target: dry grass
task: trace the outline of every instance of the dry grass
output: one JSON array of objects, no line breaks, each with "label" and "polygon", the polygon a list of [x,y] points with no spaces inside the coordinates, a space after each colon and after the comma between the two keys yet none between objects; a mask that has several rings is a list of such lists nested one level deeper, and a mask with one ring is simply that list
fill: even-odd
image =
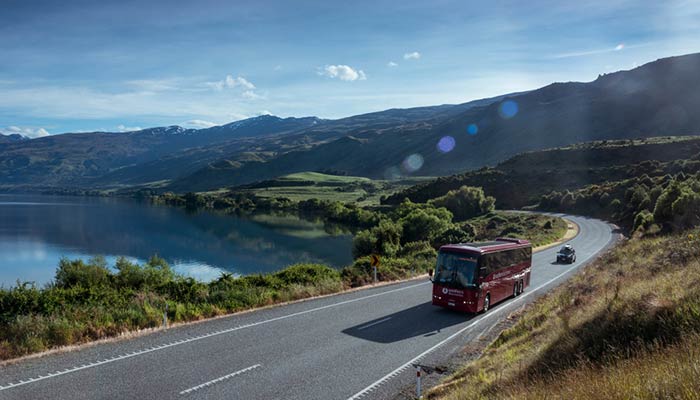
[{"label": "dry grass", "polygon": [[468,365],[430,392],[429,398],[462,399],[498,398],[565,399],[647,399],[664,398],[693,399],[700,398],[700,288],[700,240],[697,232],[667,237],[633,239],[612,250],[567,283],[529,307],[515,326],[501,334],[480,359]]}]

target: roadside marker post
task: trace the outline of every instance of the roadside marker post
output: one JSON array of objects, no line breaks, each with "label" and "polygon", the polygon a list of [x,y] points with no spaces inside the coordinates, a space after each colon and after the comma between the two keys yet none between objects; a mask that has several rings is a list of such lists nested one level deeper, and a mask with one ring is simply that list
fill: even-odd
[{"label": "roadside marker post", "polygon": [[167,321],[168,303],[166,302],[165,306],[165,310],[163,316],[163,329],[167,329],[168,321]]},{"label": "roadside marker post", "polygon": [[442,374],[446,372],[446,369],[442,367],[433,367],[425,365],[417,364],[412,364],[416,369],[416,398],[421,400],[422,396],[421,371],[423,371],[427,374],[435,373]]},{"label": "roadside marker post", "polygon": [[417,364],[416,369],[417,378],[416,385],[416,395],[417,399],[421,399],[422,395],[421,394],[421,366]]},{"label": "roadside marker post", "polygon": [[373,265],[373,271],[374,283],[377,283],[377,268],[380,264],[380,258],[378,255],[372,254],[370,257],[370,263],[372,267]]}]

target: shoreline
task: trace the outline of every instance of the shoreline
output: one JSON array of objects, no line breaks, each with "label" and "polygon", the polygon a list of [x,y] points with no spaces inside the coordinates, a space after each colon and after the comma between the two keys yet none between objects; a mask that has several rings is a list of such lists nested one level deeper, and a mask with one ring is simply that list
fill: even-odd
[{"label": "shoreline", "polygon": [[[198,324],[220,319],[234,317],[259,311],[305,302],[381,287],[425,279],[426,274],[421,274],[409,278],[379,282],[346,289],[337,292],[314,296],[257,307],[192,321],[169,323],[167,328],[160,327],[148,328],[124,332],[116,336],[96,340],[83,343],[59,347],[36,353],[26,355],[16,358],[0,361],[0,367],[47,356],[75,351],[102,344],[118,342],[148,335],[170,329],[194,324]],[[577,224],[563,217],[559,217],[567,223],[567,229],[564,235],[557,241],[544,245],[533,247],[533,253],[539,252],[561,244],[577,236],[579,232],[579,228]]]}]

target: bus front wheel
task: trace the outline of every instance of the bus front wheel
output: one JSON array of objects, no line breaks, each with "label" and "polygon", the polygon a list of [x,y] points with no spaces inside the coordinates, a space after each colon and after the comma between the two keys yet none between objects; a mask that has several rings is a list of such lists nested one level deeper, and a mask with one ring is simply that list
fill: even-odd
[{"label": "bus front wheel", "polygon": [[483,313],[487,312],[490,306],[490,294],[487,294],[484,300],[483,308],[482,311]]}]

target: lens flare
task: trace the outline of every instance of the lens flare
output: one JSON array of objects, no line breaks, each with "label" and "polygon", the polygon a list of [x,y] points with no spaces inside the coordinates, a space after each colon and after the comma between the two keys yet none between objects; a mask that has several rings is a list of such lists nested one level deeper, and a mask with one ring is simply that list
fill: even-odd
[{"label": "lens flare", "polygon": [[467,127],[467,131],[469,135],[476,135],[478,132],[478,127],[476,124],[472,123]]},{"label": "lens flare", "polygon": [[455,139],[451,136],[443,136],[439,141],[436,146],[438,150],[439,151],[443,153],[447,153],[453,150],[456,144]]},{"label": "lens flare", "polygon": [[406,172],[411,173],[418,171],[423,165],[424,161],[423,157],[419,154],[411,154],[403,161],[402,166]]},{"label": "lens flare", "polygon": [[393,180],[401,178],[401,172],[399,168],[395,166],[391,166],[384,171],[384,176],[386,180]]},{"label": "lens flare", "polygon": [[500,116],[505,119],[509,119],[515,116],[518,112],[518,106],[516,102],[512,100],[506,100],[499,105],[498,111]]}]

